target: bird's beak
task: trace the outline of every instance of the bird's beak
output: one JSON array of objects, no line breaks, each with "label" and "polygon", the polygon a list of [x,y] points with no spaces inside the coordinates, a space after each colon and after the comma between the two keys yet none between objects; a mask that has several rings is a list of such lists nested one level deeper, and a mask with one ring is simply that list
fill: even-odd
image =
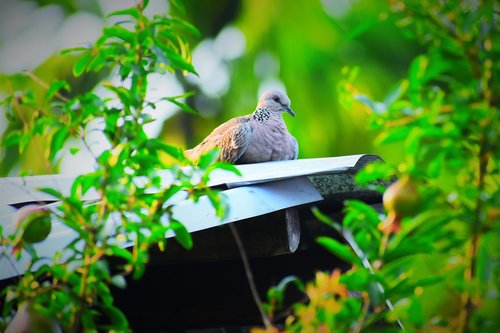
[{"label": "bird's beak", "polygon": [[287,113],[288,112],[291,116],[295,117],[295,114],[293,110],[288,106],[284,106],[284,107]]}]

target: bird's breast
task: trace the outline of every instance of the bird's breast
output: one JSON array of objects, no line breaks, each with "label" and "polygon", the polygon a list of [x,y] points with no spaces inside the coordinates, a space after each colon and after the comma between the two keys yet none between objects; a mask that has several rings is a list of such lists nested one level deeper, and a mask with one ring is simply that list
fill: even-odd
[{"label": "bird's breast", "polygon": [[239,160],[240,163],[252,163],[279,160],[286,160],[294,158],[294,152],[293,139],[289,133],[284,122],[271,123],[256,123],[252,124],[252,138],[245,152]]}]

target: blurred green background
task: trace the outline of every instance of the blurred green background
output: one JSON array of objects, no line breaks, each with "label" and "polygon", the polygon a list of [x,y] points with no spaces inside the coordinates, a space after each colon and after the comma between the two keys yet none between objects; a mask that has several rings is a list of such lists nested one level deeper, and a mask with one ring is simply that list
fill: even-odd
[{"label": "blurred green background", "polygon": [[[253,112],[260,92],[270,88],[286,89],[297,117],[284,116],[290,131],[298,140],[300,147],[299,159],[365,153],[375,153],[392,162],[398,162],[403,152],[401,145],[375,147],[373,141],[376,134],[368,128],[367,110],[359,103],[342,107],[339,102],[338,90],[344,67],[361,68],[355,85],[362,93],[380,101],[397,82],[405,76],[411,60],[419,53],[418,44],[404,37],[404,31],[396,27],[387,14],[387,4],[383,1],[349,0],[185,0],[186,13],[176,13],[199,28],[201,36],[189,36],[193,54],[193,62],[200,77],[177,75],[166,78],[151,78],[150,83],[151,99],[175,95],[192,89],[198,93],[187,101],[201,112],[199,116],[183,113],[172,105],[159,104],[157,110],[149,110],[157,120],[151,127],[150,135],[159,136],[169,143],[186,148],[194,146],[219,124],[232,117]],[[134,1],[100,0],[40,0],[34,1],[6,0],[0,14],[0,93],[3,97],[28,86],[41,93],[44,89],[22,74],[14,74],[23,70],[33,71],[40,78],[49,83],[56,79],[68,80],[73,86],[70,95],[93,89],[99,93],[99,87],[94,87],[104,76],[113,81],[113,70],[97,75],[87,75],[75,80],[71,73],[71,66],[78,59],[78,55],[62,56],[57,51],[63,48],[86,45],[97,37],[103,25],[111,23],[113,18],[106,18],[106,13],[133,5]],[[65,154],[57,167],[47,167],[44,157],[44,140],[40,137],[38,144],[31,144],[22,157],[13,149],[0,149],[1,175],[14,175],[24,168],[30,173],[76,172],[89,169],[83,161],[91,156]],[[151,13],[168,11],[170,6],[167,1],[153,0],[150,5]],[[2,111],[0,118],[0,134],[9,126]]]}]

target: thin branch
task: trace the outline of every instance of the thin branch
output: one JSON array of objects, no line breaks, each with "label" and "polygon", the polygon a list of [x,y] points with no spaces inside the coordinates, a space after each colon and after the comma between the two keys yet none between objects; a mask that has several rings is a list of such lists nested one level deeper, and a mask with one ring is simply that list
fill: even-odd
[{"label": "thin branch", "polygon": [[235,226],[231,223],[229,223],[229,227],[232,233],[239,251],[244,267],[246,275],[251,291],[252,295],[257,306],[261,316],[264,324],[266,328],[272,328],[271,320],[267,313],[264,311],[264,307],[259,295],[258,294],[256,286],[250,266],[247,255],[240,237],[238,232]]},{"label": "thin branch", "polygon": [[[24,71],[25,74],[38,84],[46,90],[47,90],[50,88],[48,84],[37,76],[32,72],[28,71]],[[58,92],[54,92],[56,93],[54,95],[62,101],[66,103],[70,101],[70,100]]]},{"label": "thin branch", "polygon": [[[50,171],[51,167],[50,163],[44,158],[44,155],[42,149],[39,145],[37,140],[35,140],[32,137],[32,141],[36,151],[42,161],[43,166],[46,172]],[[15,97],[13,100],[15,110],[16,110],[20,118],[24,125],[28,127],[29,130],[31,130],[31,126],[29,121],[25,118],[18,100]]]},{"label": "thin branch", "polygon": [[[489,161],[488,153],[486,147],[486,138],[483,136],[480,147],[478,173],[478,196],[476,201],[475,214],[475,219],[472,226],[472,239],[468,249],[467,258],[470,262],[469,267],[465,270],[464,277],[465,281],[472,281],[476,274],[476,263],[479,241],[480,241],[482,213],[483,206],[482,191],[484,190],[485,182],[485,178]],[[466,292],[463,297],[464,309],[462,327],[465,332],[468,332],[469,322],[475,308],[470,293]]]},{"label": "thin branch", "polygon": [[[358,245],[355,240],[351,232],[347,229],[343,229],[342,235],[346,240],[354,251],[356,255],[360,258],[362,264],[367,270],[373,274],[374,272],[373,268],[366,256],[362,250]],[[394,311],[394,307],[392,303],[385,295],[385,291],[380,283],[376,281],[377,290],[382,294],[385,299],[386,306],[390,311]],[[405,329],[403,324],[398,317],[397,322],[399,326],[402,330],[406,330]]]},{"label": "thin branch", "polygon": [[366,318],[368,313],[370,302],[363,298],[363,301],[362,314],[358,319],[354,327],[353,333],[360,333],[362,330],[366,321]]},{"label": "thin branch", "polygon": [[13,272],[17,275],[15,275],[18,280],[19,280],[19,276],[21,275],[17,269],[11,257],[6,253],[4,244],[3,243],[0,247],[1,249],[0,258],[3,257],[5,258],[13,270]]},{"label": "thin branch", "polygon": [[80,138],[84,146],[94,159],[94,161],[97,161],[98,157],[96,155],[92,150],[90,146],[87,141],[86,136],[85,138],[85,133],[82,133],[82,136],[81,134]]}]

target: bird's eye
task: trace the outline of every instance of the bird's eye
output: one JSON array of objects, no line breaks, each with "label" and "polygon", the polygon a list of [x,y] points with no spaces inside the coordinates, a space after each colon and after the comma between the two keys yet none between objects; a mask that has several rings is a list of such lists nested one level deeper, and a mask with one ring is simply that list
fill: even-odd
[{"label": "bird's eye", "polygon": [[274,94],[273,99],[275,102],[279,102],[280,101],[280,97],[276,95],[275,96]]}]

